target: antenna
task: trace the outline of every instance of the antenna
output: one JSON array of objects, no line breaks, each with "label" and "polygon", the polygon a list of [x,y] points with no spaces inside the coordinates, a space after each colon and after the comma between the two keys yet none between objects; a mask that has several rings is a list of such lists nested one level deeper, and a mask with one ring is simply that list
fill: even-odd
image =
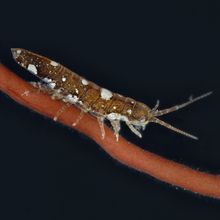
[{"label": "antenna", "polygon": [[[179,105],[176,105],[172,107],[166,109],[160,110],[156,110],[154,107],[152,111],[153,116],[157,117],[160,116],[171,113],[172,112],[176,111],[187,106],[204,98],[212,94],[212,91],[209,92],[195,98],[192,98],[192,96],[188,99],[190,100],[186,102]],[[158,105],[159,104],[155,105],[158,106]]]},{"label": "antenna", "polygon": [[161,125],[175,132],[183,135],[193,139],[195,140],[199,140],[197,139],[199,138],[186,132],[174,127],[171,125],[157,118],[153,118],[152,120],[151,118],[151,122],[153,122]]}]

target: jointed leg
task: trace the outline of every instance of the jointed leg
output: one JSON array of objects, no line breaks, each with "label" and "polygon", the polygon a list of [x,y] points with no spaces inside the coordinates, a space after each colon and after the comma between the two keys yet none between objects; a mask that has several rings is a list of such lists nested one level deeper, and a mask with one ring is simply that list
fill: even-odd
[{"label": "jointed leg", "polygon": [[72,105],[69,103],[65,103],[57,112],[53,119],[55,121],[57,121],[58,117],[69,107]]},{"label": "jointed leg", "polygon": [[101,136],[103,140],[105,138],[105,134],[104,123],[104,117],[97,117],[98,122],[100,127],[101,132]]},{"label": "jointed leg", "polygon": [[131,131],[139,137],[142,138],[142,134],[131,124],[130,125],[127,121],[126,123],[127,125]]},{"label": "jointed leg", "polygon": [[53,91],[44,83],[40,82],[29,82],[33,87],[38,89],[37,92],[37,93],[42,92],[43,92],[47,93],[52,94]]},{"label": "jointed leg", "polygon": [[76,126],[83,117],[85,115],[83,114],[87,112],[85,110],[81,109],[80,113],[76,120],[72,125],[73,127]]},{"label": "jointed leg", "polygon": [[119,138],[120,124],[120,121],[118,120],[112,120],[114,121],[110,121],[114,131],[115,137],[116,135],[116,139],[118,142]]},{"label": "jointed leg", "polygon": [[[49,87],[48,84],[40,82],[30,82],[30,84],[34,87],[38,89],[37,92],[37,93],[42,92],[49,94],[53,100],[58,100],[63,99],[63,95],[62,95],[57,91],[59,90],[54,90]],[[29,92],[30,94],[31,90],[30,92],[28,91],[26,91]]]},{"label": "jointed leg", "polygon": [[33,87],[38,89],[37,92],[33,89],[34,90],[26,90],[20,95],[25,96],[27,96],[31,94],[32,93],[37,93],[37,94],[42,91],[44,92],[48,92],[46,87],[43,83],[39,82],[30,82],[30,83]]},{"label": "jointed leg", "polygon": [[160,102],[158,99],[156,102],[156,104],[152,110],[152,112],[154,112],[158,109]]}]

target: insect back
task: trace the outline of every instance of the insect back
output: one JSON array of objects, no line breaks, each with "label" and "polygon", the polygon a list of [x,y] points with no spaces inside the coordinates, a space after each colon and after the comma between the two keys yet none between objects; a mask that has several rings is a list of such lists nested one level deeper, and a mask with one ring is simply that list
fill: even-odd
[{"label": "insect back", "polygon": [[[62,65],[54,61],[42,56],[26,50],[18,48],[12,48],[12,53],[14,58],[17,63],[43,81],[46,86],[46,88],[50,94],[52,94],[56,97],[61,99],[66,102],[74,104],[78,101],[80,96],[82,96],[85,91],[85,87],[80,81],[80,77],[75,73],[71,71]],[[86,79],[82,83],[87,84]],[[42,87],[45,89],[45,86]]]},{"label": "insect back", "polygon": [[63,67],[56,62],[51,60],[47,58],[31,52],[26,50],[17,48],[12,48],[14,49],[11,49],[13,56],[13,57],[17,63],[30,72],[34,75],[41,79],[43,82],[48,83],[49,87],[53,88],[54,89],[59,86],[60,87],[61,82],[65,82],[67,79],[65,75],[62,75],[62,79],[60,74],[59,73],[63,71]]}]

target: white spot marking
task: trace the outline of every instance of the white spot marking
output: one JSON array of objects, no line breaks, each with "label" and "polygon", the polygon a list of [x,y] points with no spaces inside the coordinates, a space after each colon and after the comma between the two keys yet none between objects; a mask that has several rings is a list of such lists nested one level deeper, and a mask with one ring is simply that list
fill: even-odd
[{"label": "white spot marking", "polygon": [[75,95],[73,96],[74,102],[77,102],[79,98]]},{"label": "white spot marking", "polygon": [[21,51],[19,48],[16,52],[18,56],[20,55]]},{"label": "white spot marking", "polygon": [[77,89],[75,89],[75,91],[78,95],[79,94],[79,90]]},{"label": "white spot marking", "polygon": [[54,82],[52,82],[47,85],[52,89],[54,89],[56,85],[56,83]]},{"label": "white spot marking", "polygon": [[101,98],[105,100],[110,100],[113,95],[112,92],[104,88],[101,88]]},{"label": "white spot marking", "polygon": [[128,120],[128,118],[127,117],[117,113],[111,113],[107,115],[107,117],[110,121],[115,120],[129,121]]},{"label": "white spot marking", "polygon": [[66,96],[66,101],[67,101],[71,103],[76,103],[78,101],[78,97],[75,95],[73,96],[70,94]]},{"label": "white spot marking", "polygon": [[58,63],[54,61],[51,61],[50,64],[55,67],[58,66]]},{"label": "white spot marking", "polygon": [[66,81],[66,77],[63,77],[62,80],[64,83]]},{"label": "white spot marking", "polygon": [[132,112],[132,110],[130,109],[128,109],[127,112],[130,116]]},{"label": "white spot marking", "polygon": [[12,48],[11,50],[12,52],[13,58],[16,59],[18,58],[21,52],[21,50],[20,49],[16,49]]},{"label": "white spot marking", "polygon": [[35,65],[31,64],[29,64],[27,69],[29,69],[27,70],[36,75],[37,75],[37,67],[36,69]]},{"label": "white spot marking", "polygon": [[52,81],[52,79],[50,79],[46,77],[46,78],[43,79],[43,81],[47,83],[51,83]]},{"label": "white spot marking", "polygon": [[88,85],[89,83],[86,79],[82,79],[82,84],[84,85]]}]

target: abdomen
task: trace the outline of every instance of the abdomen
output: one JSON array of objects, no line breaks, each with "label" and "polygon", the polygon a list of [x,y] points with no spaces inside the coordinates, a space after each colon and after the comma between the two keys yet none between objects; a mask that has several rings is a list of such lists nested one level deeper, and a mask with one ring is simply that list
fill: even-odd
[{"label": "abdomen", "polygon": [[83,109],[96,115],[106,116],[112,113],[117,113],[131,118],[133,108],[134,109],[136,103],[133,99],[127,98],[123,96],[100,87],[94,83],[85,79],[62,65],[58,63],[47,58],[26,50],[20,49],[15,50],[21,52],[14,57],[18,64],[32,73],[39,78],[48,85],[48,89],[60,94],[62,98],[65,102],[69,102],[75,104]]}]

